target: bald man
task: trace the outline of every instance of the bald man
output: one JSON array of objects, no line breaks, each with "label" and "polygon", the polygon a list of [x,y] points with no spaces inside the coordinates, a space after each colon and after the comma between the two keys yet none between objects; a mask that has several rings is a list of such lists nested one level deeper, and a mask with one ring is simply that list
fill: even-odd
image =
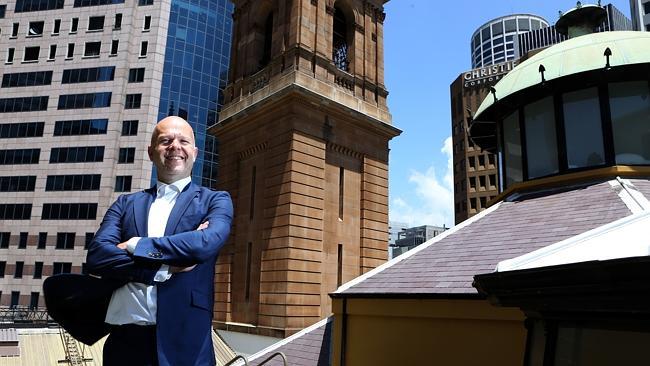
[{"label": "bald man", "polygon": [[191,182],[191,170],[198,153],[192,127],[180,117],[167,117],[159,122],[153,132],[148,150],[149,157],[157,169],[158,180],[156,185],[144,191],[120,196],[108,210],[94,239],[89,246],[87,260],[88,272],[106,279],[121,280],[124,284],[113,291],[105,318],[111,330],[103,350],[104,366],[121,365],[215,365],[211,329],[214,287],[214,268],[218,252],[227,239],[232,219],[232,203],[228,194],[204,188]]}]

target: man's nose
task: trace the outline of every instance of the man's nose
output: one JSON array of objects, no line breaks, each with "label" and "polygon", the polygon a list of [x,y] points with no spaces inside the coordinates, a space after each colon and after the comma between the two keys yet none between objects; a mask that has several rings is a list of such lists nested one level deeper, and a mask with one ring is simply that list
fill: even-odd
[{"label": "man's nose", "polygon": [[176,149],[180,148],[180,141],[178,139],[173,139],[169,145],[169,148],[172,149]]}]

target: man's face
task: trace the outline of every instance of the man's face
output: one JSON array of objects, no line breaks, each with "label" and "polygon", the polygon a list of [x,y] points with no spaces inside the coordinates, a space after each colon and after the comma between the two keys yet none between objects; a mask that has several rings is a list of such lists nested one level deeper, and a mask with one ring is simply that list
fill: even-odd
[{"label": "man's face", "polygon": [[148,148],[149,159],[153,162],[157,169],[158,179],[162,182],[169,184],[186,177],[190,176],[193,164],[198,154],[198,150],[195,146],[194,135],[191,127],[186,121],[179,117],[167,117],[158,123],[153,133],[151,144]]}]

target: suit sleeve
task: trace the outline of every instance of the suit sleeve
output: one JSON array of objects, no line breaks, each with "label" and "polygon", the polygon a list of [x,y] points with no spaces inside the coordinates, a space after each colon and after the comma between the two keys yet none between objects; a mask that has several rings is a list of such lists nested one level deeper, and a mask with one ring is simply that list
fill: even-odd
[{"label": "suit sleeve", "polygon": [[132,256],[128,254],[126,250],[118,249],[116,245],[122,242],[122,217],[125,207],[126,196],[120,196],[112,206],[107,210],[99,229],[89,246],[86,260],[89,273],[99,275],[106,278],[110,278],[132,282],[138,282],[150,285],[153,281],[154,277],[160,266],[159,264],[151,263],[142,263],[136,262]]},{"label": "suit sleeve", "polygon": [[140,259],[147,262],[161,263],[178,266],[187,266],[202,263],[216,256],[221,248],[225,243],[229,234],[233,215],[233,209],[230,195],[226,192],[210,192],[213,193],[208,201],[208,212],[204,220],[209,222],[209,226],[202,230],[195,230],[157,238],[144,237],[140,239],[133,254],[136,260]]}]

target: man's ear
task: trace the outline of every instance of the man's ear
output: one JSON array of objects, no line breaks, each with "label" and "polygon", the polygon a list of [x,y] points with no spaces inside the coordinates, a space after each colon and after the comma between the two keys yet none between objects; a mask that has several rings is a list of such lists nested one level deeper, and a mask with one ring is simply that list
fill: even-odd
[{"label": "man's ear", "polygon": [[198,156],[198,147],[195,146],[193,150],[194,154],[194,160],[195,158],[195,161]]},{"label": "man's ear", "polygon": [[152,146],[148,146],[147,149],[148,154],[150,161],[153,161],[153,155]]}]

